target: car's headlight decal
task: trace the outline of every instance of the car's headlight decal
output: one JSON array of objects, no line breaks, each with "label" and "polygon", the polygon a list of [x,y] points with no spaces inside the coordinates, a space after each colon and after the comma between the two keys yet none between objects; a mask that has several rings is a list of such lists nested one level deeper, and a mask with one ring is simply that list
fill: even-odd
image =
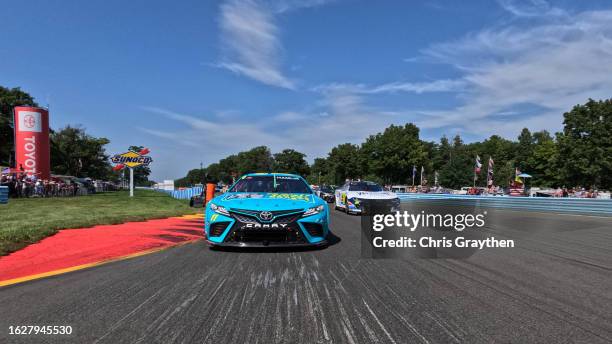
[{"label": "car's headlight decal", "polygon": [[320,206],[309,208],[307,209],[302,216],[303,217],[305,217],[315,215],[320,213],[324,211],[325,209],[326,208],[322,205],[318,205]]},{"label": "car's headlight decal", "polygon": [[217,213],[225,216],[229,216],[230,215],[228,211],[225,207],[216,205],[217,204],[211,203],[210,207],[211,209],[212,210]]}]

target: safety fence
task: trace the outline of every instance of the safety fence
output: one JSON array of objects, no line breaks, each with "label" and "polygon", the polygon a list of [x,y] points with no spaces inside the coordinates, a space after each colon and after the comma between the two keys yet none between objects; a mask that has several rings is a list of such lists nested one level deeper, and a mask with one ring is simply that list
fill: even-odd
[{"label": "safety fence", "polygon": [[189,199],[194,196],[199,195],[203,192],[203,187],[191,187],[193,188],[188,188],[177,190],[164,190],[158,189],[158,191],[165,192],[171,195],[173,198],[178,199]]},{"label": "safety fence", "polygon": [[530,211],[600,215],[605,216],[612,216],[612,199],[555,198],[519,197],[497,196],[477,196],[445,194],[429,194],[397,193],[398,196],[402,202],[429,202],[434,201],[438,204],[443,205],[465,205],[495,208],[512,209]]},{"label": "safety fence", "polygon": [[0,204],[4,204],[8,203],[8,193],[9,191],[7,186],[0,186]]}]

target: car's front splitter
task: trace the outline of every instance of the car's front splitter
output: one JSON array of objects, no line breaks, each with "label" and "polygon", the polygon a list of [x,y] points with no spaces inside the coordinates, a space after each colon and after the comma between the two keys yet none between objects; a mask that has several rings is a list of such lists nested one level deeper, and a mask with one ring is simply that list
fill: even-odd
[{"label": "car's front splitter", "polygon": [[314,243],[297,243],[275,242],[276,241],[268,242],[261,241],[238,242],[214,242],[209,240],[205,240],[207,244],[212,247],[235,247],[252,248],[281,247],[321,247],[328,246],[330,243],[326,240],[319,241]]}]

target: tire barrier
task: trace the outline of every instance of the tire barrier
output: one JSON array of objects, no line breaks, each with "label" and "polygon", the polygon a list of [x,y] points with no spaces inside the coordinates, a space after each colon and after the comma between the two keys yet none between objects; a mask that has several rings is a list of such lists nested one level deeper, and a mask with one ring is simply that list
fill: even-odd
[{"label": "tire barrier", "polygon": [[483,207],[544,212],[597,215],[606,216],[612,216],[612,199],[559,198],[516,197],[492,196],[476,196],[444,194],[429,194],[397,193],[402,203],[410,202],[429,201],[434,200],[441,205],[473,205]]},{"label": "tire barrier", "polygon": [[9,191],[7,186],[0,186],[0,204],[7,204],[8,202],[8,193]]}]

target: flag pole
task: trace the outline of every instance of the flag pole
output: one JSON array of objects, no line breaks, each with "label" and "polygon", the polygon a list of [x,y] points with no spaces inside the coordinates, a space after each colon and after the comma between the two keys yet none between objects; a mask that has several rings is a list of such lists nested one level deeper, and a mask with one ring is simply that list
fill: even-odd
[{"label": "flag pole", "polygon": [[476,159],[475,157],[476,163],[473,171],[474,173],[473,182],[473,186],[475,189],[476,177],[477,179],[476,171],[478,164],[478,155],[476,155]]},{"label": "flag pole", "polygon": [[420,176],[420,185],[422,188],[423,184],[423,167],[422,165]]}]

